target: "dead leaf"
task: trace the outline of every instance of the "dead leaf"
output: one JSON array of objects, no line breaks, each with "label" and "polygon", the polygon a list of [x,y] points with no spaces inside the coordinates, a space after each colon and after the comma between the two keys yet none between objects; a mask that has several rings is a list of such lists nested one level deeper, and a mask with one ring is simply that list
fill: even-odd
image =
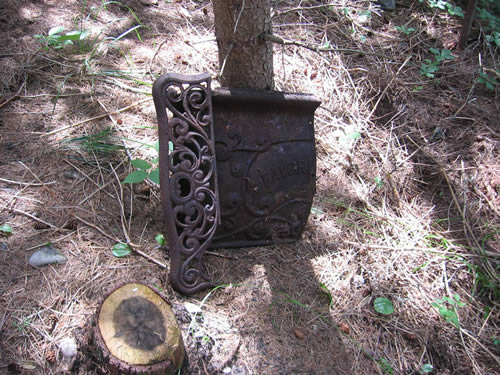
[{"label": "dead leaf", "polygon": [[296,328],[294,331],[296,337],[302,340],[305,338],[306,334],[304,330],[299,328]]},{"label": "dead leaf", "polygon": [[20,367],[26,370],[35,370],[37,367],[36,362],[28,360],[23,360],[18,363],[18,364]]},{"label": "dead leaf", "polygon": [[340,323],[339,321],[338,327],[340,331],[341,332],[347,335],[350,333],[350,328],[348,324],[342,321]]}]

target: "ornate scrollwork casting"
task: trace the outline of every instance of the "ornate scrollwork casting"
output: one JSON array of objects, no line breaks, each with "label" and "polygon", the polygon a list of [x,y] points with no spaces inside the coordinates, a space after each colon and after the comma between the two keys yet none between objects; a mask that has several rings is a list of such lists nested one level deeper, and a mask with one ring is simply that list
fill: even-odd
[{"label": "ornate scrollwork casting", "polygon": [[[166,74],[157,79],[153,88],[153,94],[159,126],[160,142],[160,175],[161,195],[164,212],[167,219],[167,232],[171,258],[170,273],[170,281],[175,289],[186,294],[193,294],[212,285],[205,273],[202,258],[214,235],[219,218],[219,211],[217,195],[217,184],[210,79],[209,74],[192,75]],[[171,113],[170,119],[167,110]]]}]

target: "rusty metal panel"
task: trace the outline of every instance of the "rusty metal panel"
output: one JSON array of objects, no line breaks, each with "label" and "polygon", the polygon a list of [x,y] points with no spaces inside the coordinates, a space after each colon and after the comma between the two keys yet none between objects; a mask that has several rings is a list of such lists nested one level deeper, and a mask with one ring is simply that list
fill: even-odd
[{"label": "rusty metal panel", "polygon": [[[153,87],[153,94],[159,127],[160,153],[160,185],[162,205],[167,224],[167,238],[171,259],[169,279],[173,287],[178,291],[185,294],[192,294],[212,286],[205,272],[202,258],[214,234],[219,219],[215,151],[214,143],[210,76],[206,74],[195,75],[165,74],[156,80]],[[167,109],[171,116],[169,120]]]},{"label": "rusty metal panel", "polygon": [[221,221],[210,247],[225,247],[229,248],[266,245],[278,242],[294,241],[299,239],[308,219],[315,190],[316,157],[313,121],[315,109],[321,104],[312,95],[283,93],[241,89],[217,89],[213,91],[214,127],[218,176],[219,202],[221,213]]}]

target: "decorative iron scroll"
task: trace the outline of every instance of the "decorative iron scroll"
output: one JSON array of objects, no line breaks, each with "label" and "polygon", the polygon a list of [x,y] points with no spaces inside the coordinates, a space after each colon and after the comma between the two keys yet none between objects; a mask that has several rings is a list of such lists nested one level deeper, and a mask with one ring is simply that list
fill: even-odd
[{"label": "decorative iron scroll", "polygon": [[[193,294],[212,285],[205,273],[202,258],[214,235],[219,218],[219,209],[217,195],[217,184],[210,78],[208,74],[193,75],[165,74],[156,80],[153,87],[153,94],[159,126],[160,154],[160,175],[161,197],[164,213],[167,220],[167,238],[171,256],[170,274],[169,278],[174,289],[185,294]],[[171,115],[169,120],[167,109]]]}]

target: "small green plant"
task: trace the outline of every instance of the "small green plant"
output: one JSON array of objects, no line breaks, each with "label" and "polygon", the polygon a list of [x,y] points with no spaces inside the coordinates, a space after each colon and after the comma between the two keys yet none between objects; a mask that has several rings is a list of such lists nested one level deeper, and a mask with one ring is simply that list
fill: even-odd
[{"label": "small green plant", "polygon": [[379,297],[375,299],[373,304],[375,311],[381,314],[386,315],[390,315],[394,313],[394,308],[392,302],[392,301],[387,298],[383,297]]},{"label": "small green plant", "polygon": [[433,371],[433,367],[432,364],[424,364],[419,371],[420,374],[427,374],[432,372]]},{"label": "small green plant", "polygon": [[55,26],[49,30],[47,35],[36,34],[34,37],[40,40],[44,44],[47,49],[50,47],[56,49],[60,49],[66,46],[71,45],[84,39],[88,36],[88,31],[84,30],[83,31],[75,30],[64,33],[64,27],[60,26]]},{"label": "small green plant", "polygon": [[[122,183],[139,183],[143,181],[148,178],[155,183],[159,184],[160,182],[158,161],[159,161],[157,156],[151,160],[151,163],[143,159],[135,159],[130,162],[137,170],[130,173],[125,179]],[[153,147],[159,154],[159,143],[158,140],[153,146],[148,145],[146,146]],[[169,141],[169,152],[173,152],[173,144]]]},{"label": "small green plant", "polygon": [[451,50],[447,49],[441,49],[441,50],[434,48],[430,48],[429,51],[435,55],[435,61],[439,63],[446,60],[453,60],[456,58],[451,54]]},{"label": "small green plant", "polygon": [[499,84],[495,77],[491,77],[486,74],[487,73],[480,72],[478,78],[477,77],[477,82],[483,84],[487,89],[492,91],[495,90],[495,86],[498,86]]},{"label": "small green plant", "polygon": [[390,364],[387,359],[384,358],[380,358],[380,359],[376,361],[379,365],[384,374],[388,374],[390,375],[394,374],[394,371],[390,365]]},{"label": "small green plant", "polygon": [[486,39],[489,43],[493,43],[498,47],[500,47],[500,32],[495,31],[491,33],[493,34],[487,35],[486,34]]},{"label": "small green plant", "polygon": [[[444,0],[427,0],[426,2],[430,8],[435,8],[447,11],[448,13],[449,14],[453,16],[464,17],[464,13],[461,7],[455,5],[448,1]],[[424,3],[424,0],[419,0],[420,3]]]},{"label": "small green plant", "polygon": [[204,335],[202,338],[203,343],[205,344],[209,344],[211,342],[211,338],[207,335]]},{"label": "small green plant", "polygon": [[164,246],[165,246],[166,242],[165,238],[163,234],[160,233],[155,236],[155,241],[159,244],[157,245]]},{"label": "small green plant", "polygon": [[19,319],[19,322],[13,322],[13,326],[21,333],[24,333],[26,329],[27,328],[29,327],[31,323],[30,319],[26,318],[22,319]]},{"label": "small green plant", "polygon": [[416,29],[411,27],[409,28],[403,25],[404,26],[395,26],[395,29],[401,33],[407,35],[408,35],[416,31]]},{"label": "small green plant", "polygon": [[460,307],[464,307],[466,305],[460,301],[460,296],[456,293],[452,298],[445,296],[440,299],[438,299],[430,305],[434,307],[439,310],[438,311],[441,316],[448,322],[452,324],[458,329],[460,329],[460,325],[458,315],[456,309]]},{"label": "small green plant", "polygon": [[120,257],[125,257],[132,253],[132,250],[128,244],[122,243],[118,243],[114,245],[112,249],[112,253],[115,257],[122,258]]},{"label": "small green plant", "polygon": [[4,224],[0,226],[0,232],[4,234],[8,235],[12,234],[12,230],[13,231],[11,226],[7,224]]},{"label": "small green plant", "polygon": [[428,78],[434,78],[436,72],[440,70],[439,69],[438,63],[429,59],[425,59],[423,64],[421,64],[420,69],[420,74],[423,75]]},{"label": "small green plant", "polygon": [[320,288],[323,294],[324,294],[328,297],[329,303],[329,307],[332,307],[333,305],[333,297],[331,293],[326,285],[322,283],[319,283]]},{"label": "small green plant", "polygon": [[[153,165],[147,161],[142,159],[135,159],[130,162],[137,170],[132,172],[127,176],[123,182],[124,184],[129,183],[138,183],[143,181],[147,178],[156,183],[159,184],[159,167],[153,168]],[[153,159],[153,162],[157,162],[157,159]]]},{"label": "small green plant", "polygon": [[439,71],[441,63],[446,60],[454,60],[455,58],[451,53],[450,49],[442,49],[430,48],[429,51],[434,55],[434,59],[425,59],[420,68],[420,74],[428,78],[435,78],[435,73]]}]

